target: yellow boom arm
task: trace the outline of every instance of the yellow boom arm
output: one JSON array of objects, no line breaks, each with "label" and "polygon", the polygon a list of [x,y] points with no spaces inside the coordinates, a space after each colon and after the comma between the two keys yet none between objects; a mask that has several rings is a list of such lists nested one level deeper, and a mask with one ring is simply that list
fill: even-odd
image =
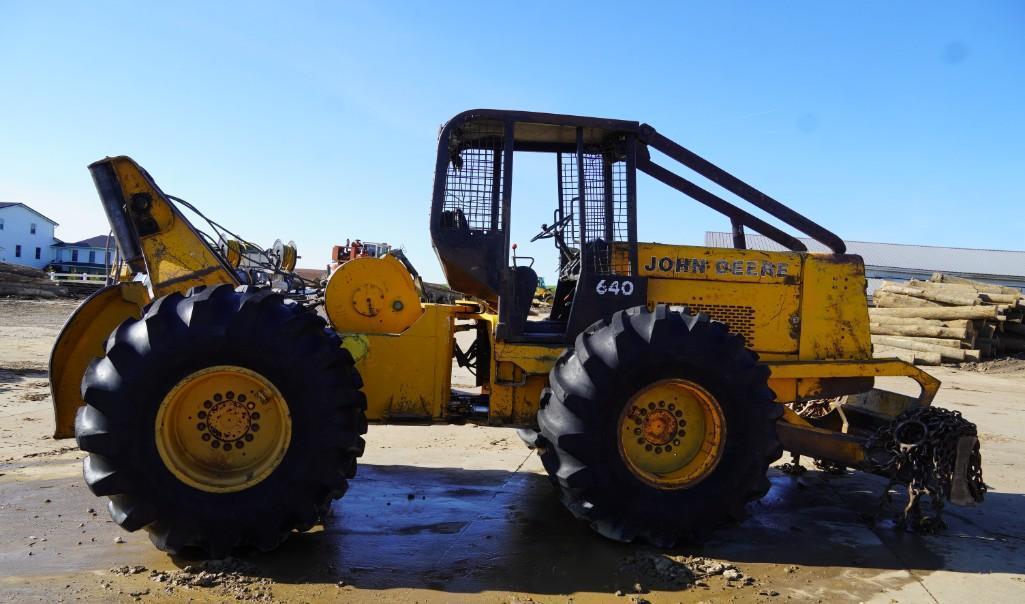
[{"label": "yellow boom arm", "polygon": [[124,319],[140,317],[142,309],[151,300],[196,286],[239,283],[234,273],[142,168],[130,157],[120,156],[97,161],[89,167],[123,259],[129,267],[128,274],[144,274],[148,276],[148,287],[138,282],[126,282],[104,288],[86,300],[72,315],[58,336],[50,360],[51,388],[55,414],[55,438],[73,437],[76,410],[82,405],[80,386],[86,367],[92,359],[103,354],[105,341]]}]

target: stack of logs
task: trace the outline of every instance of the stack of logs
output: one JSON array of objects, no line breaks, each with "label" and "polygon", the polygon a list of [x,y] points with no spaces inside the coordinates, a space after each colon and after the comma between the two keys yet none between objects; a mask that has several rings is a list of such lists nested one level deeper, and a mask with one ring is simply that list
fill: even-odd
[{"label": "stack of logs", "polygon": [[937,365],[944,363],[974,362],[1001,355],[1025,352],[1025,296],[1016,288],[989,284],[935,272],[928,281],[913,279],[903,284],[884,282],[873,294],[874,308],[869,309],[871,338],[875,358],[896,358],[921,365]]}]

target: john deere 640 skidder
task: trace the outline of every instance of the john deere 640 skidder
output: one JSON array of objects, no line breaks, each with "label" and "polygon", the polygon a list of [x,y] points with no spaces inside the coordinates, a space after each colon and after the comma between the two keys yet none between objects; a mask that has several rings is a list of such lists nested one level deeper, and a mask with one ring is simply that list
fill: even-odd
[{"label": "john deere 640 skidder", "polygon": [[[467,297],[457,304],[427,304],[407,262],[392,255],[348,261],[321,287],[296,281],[294,248],[282,245],[265,251],[230,237],[205,237],[141,167],[127,157],[105,158],[90,167],[123,261],[112,273],[126,278],[89,298],[72,316],[55,346],[51,366],[58,438],[74,435],[85,452],[84,477],[95,495],[108,497],[112,518],[127,530],[147,529],[158,548],[173,552],[192,546],[219,557],[239,547],[273,548],[293,530],[310,528],[347,488],[370,421],[472,421],[517,428],[533,444],[568,510],[608,538],[667,544],[704,537],[716,524],[741,518],[746,504],[767,492],[767,468],[785,450],[884,476],[909,486],[913,513],[923,492],[937,502],[972,503],[984,495],[976,428],[955,414],[930,407],[940,382],[906,362],[872,359],[863,264],[837,236],[637,121],[476,109],[452,118],[440,134],[430,221],[431,237],[450,286]],[[550,313],[533,321],[529,315],[539,276],[510,253],[514,168],[523,154],[547,154],[553,164],[551,223],[542,224],[535,240],[551,239],[559,276]],[[732,249],[644,242],[637,231],[639,171],[728,217],[733,233]],[[803,242],[655,162],[651,150],[685,166],[832,250],[809,254]],[[475,373],[480,394],[454,396],[451,387],[452,357]],[[880,375],[908,377],[921,387],[917,398],[872,388]],[[749,230],[768,237],[787,252],[746,249]],[[456,344],[459,331],[474,339],[468,348]]]}]

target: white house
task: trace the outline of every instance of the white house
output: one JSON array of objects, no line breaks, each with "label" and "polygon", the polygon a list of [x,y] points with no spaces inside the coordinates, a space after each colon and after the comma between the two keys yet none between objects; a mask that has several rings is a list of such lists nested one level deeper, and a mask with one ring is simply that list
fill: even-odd
[{"label": "white house", "polygon": [[99,235],[80,241],[71,243],[58,241],[52,245],[54,251],[52,264],[57,273],[82,273],[105,274],[105,268],[108,261],[107,254],[111,255],[110,262],[115,254],[116,243],[112,236],[105,235]]},{"label": "white house", "polygon": [[19,264],[41,269],[50,264],[53,259],[54,230],[57,223],[22,203],[0,202],[0,261],[15,264]]}]

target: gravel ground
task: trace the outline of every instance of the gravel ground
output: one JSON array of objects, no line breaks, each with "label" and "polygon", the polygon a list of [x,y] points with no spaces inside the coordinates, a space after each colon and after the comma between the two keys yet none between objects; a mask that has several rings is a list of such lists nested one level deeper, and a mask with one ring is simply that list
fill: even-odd
[{"label": "gravel ground", "polygon": [[52,341],[75,302],[0,300],[0,601],[188,601],[531,602],[869,601],[892,602],[1025,601],[1025,478],[1019,465],[1025,456],[1025,360],[1006,360],[964,369],[943,367],[932,370],[944,383],[938,404],[959,410],[980,426],[987,482],[993,487],[982,507],[947,509],[948,531],[925,537],[895,530],[892,522],[870,523],[884,484],[878,478],[856,474],[831,475],[812,469],[796,478],[771,470],[772,491],[751,507],[749,520],[721,531],[705,546],[663,551],[608,542],[572,520],[557,501],[537,459],[510,430],[466,425],[372,426],[363,463],[346,497],[335,503],[325,526],[295,537],[274,553],[211,563],[167,557],[153,548],[144,533],[124,533],[109,520],[103,501],[92,496],[81,481],[81,454],[71,441],[54,441],[46,367]]}]

